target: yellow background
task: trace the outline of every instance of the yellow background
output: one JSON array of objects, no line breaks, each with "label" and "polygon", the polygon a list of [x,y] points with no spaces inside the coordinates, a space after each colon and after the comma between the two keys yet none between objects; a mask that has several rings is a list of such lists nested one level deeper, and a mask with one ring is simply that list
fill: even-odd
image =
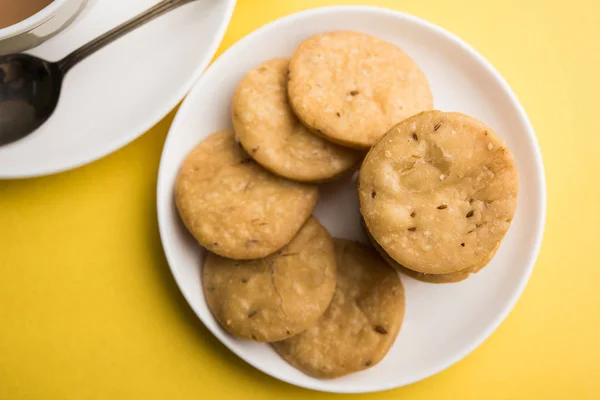
[{"label": "yellow background", "polygon": [[[133,144],[91,165],[54,176],[30,180],[0,181],[0,400],[44,399],[263,399],[340,398],[336,395],[312,392],[277,381],[244,364],[212,337],[188,307],[171,276],[161,248],[155,213],[155,186],[160,153],[173,113]],[[405,388],[377,394],[349,396],[354,399],[600,399],[600,267],[595,256],[600,238],[600,1],[498,0],[381,0],[362,3],[391,7],[425,18],[459,35],[491,61],[512,86],[530,116],[542,149],[548,185],[548,217],[542,251],[526,291],[509,317],[487,341],[464,360],[436,376]],[[240,0],[219,53],[252,30],[278,17],[315,6],[344,3],[340,1]]]}]

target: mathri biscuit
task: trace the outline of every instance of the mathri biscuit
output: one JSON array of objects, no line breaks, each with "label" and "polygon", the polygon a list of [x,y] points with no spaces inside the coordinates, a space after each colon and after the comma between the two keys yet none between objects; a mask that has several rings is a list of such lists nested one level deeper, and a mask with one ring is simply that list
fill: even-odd
[{"label": "mathri biscuit", "polygon": [[337,266],[333,242],[327,231],[315,218],[311,217],[290,243],[279,251],[263,259],[242,261],[224,258],[211,253],[207,255],[203,270],[203,285],[206,301],[213,314],[224,328],[238,337],[263,342],[269,342],[285,339],[301,332],[313,324],[327,309],[335,290]]},{"label": "mathri biscuit", "polygon": [[295,51],[291,60],[288,88],[290,104],[301,121],[319,135],[345,146],[366,150],[394,124],[420,111],[429,110],[433,107],[433,100],[429,84],[423,72],[411,58],[395,45],[363,33],[347,31],[339,31],[315,35],[302,42]]},{"label": "mathri biscuit", "polygon": [[427,274],[447,274],[479,266],[497,247],[508,230],[516,209],[518,190],[518,177],[516,165],[511,152],[493,130],[478,120],[462,114],[430,111],[408,118],[391,129],[369,152],[361,168],[359,180],[360,209],[368,231],[388,255],[399,264],[414,271]]},{"label": "mathri biscuit", "polygon": [[289,106],[287,91],[289,59],[274,59],[266,62],[248,72],[238,85],[232,103],[232,119],[236,137],[251,157],[264,167],[278,175],[299,181],[314,182],[330,180],[354,166],[364,154],[329,142],[309,131],[296,117]]},{"label": "mathri biscuit", "polygon": [[309,217],[318,199],[318,187],[293,181],[276,176],[265,170],[253,161],[234,140],[233,134],[229,129],[210,135],[193,149],[182,164],[176,181],[175,194],[176,203],[180,216],[188,229],[202,246],[219,255],[235,259],[253,259],[267,256],[289,243]]},{"label": "mathri biscuit", "polygon": [[385,262],[373,248],[367,245],[342,239],[334,239],[338,266],[338,274],[336,290],[332,301],[324,315],[312,326],[305,331],[291,338],[272,344],[276,351],[288,362],[311,376],[322,378],[334,378],[369,368],[381,361],[393,344],[403,321],[405,305],[404,289],[396,271]]}]

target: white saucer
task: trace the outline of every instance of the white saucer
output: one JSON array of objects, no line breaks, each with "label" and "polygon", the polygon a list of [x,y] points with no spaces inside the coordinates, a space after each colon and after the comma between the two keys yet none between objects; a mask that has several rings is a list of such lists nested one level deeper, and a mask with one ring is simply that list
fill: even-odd
[{"label": "white saucer", "polygon": [[[225,32],[235,5],[235,0],[200,0],[181,7],[152,21],[106,47],[82,62],[67,74],[58,106],[53,116],[33,134],[19,141],[0,148],[0,178],[19,178],[45,175],[70,169],[98,159],[126,145],[149,129],[177,105],[210,62]],[[76,48],[155,4],[159,0],[95,0],[67,30],[29,52],[52,61],[58,60]]]},{"label": "white saucer", "polygon": [[[179,110],[166,141],[161,161],[157,190],[158,218],[163,246],[176,281],[191,307],[212,333],[237,355],[255,367],[279,379],[303,387],[330,392],[367,392],[390,389],[418,381],[439,372],[465,357],[487,338],[507,316],[519,297],[532,271],[541,243],[546,210],[545,183],[541,157],[534,133],[525,113],[511,89],[492,66],[459,38],[432,24],[400,12],[370,7],[331,7],[306,11],[283,18],[258,29],[233,46],[210,67],[195,85]],[[403,276],[406,292],[406,316],[399,335],[392,349],[381,363],[366,371],[331,380],[319,380],[306,375],[287,364],[267,345],[236,339],[223,330],[210,313],[202,294],[200,269],[204,253],[180,222],[174,204],[173,187],[180,164],[194,146],[212,132],[230,126],[230,102],[237,83],[249,69],[273,57],[290,56],[300,41],[316,33],[344,29],[364,31],[399,45],[421,66],[430,81],[438,109],[464,112],[482,120],[502,136],[514,154],[520,174],[520,191],[517,212],[505,240],[491,263],[479,273],[460,283],[440,285],[423,283]],[[355,177],[322,186],[321,195],[315,214],[334,236],[367,241],[360,225]]]}]

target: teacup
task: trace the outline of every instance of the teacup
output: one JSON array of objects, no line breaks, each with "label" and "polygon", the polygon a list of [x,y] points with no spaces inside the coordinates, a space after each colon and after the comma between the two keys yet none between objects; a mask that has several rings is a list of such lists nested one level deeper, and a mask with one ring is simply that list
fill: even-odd
[{"label": "teacup", "polygon": [[86,6],[87,0],[26,0],[22,1],[10,0],[0,0],[0,55],[25,51],[42,43],[68,26]]}]

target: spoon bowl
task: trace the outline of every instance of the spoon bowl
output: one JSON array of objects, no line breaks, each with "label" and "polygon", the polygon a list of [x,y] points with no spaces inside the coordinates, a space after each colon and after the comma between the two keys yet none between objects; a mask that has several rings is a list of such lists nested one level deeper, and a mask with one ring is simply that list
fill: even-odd
[{"label": "spoon bowl", "polygon": [[32,132],[45,122],[55,110],[60,94],[63,77],[63,73],[58,63],[49,62],[27,54],[16,54],[0,58],[0,145],[5,145],[21,138]]}]

